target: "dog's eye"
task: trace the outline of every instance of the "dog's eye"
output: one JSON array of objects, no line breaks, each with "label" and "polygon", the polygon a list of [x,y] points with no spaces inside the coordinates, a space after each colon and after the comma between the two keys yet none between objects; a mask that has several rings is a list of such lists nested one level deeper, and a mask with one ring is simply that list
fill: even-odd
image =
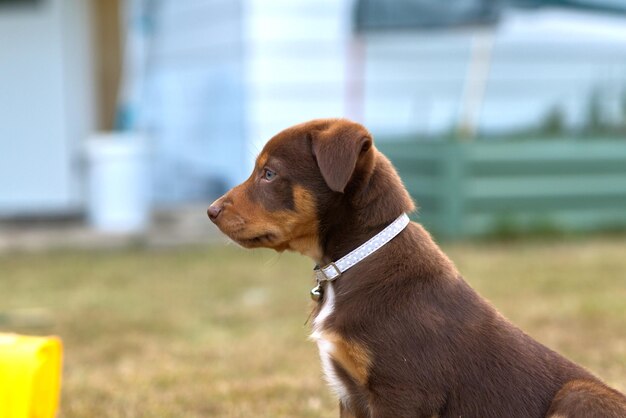
[{"label": "dog's eye", "polygon": [[268,181],[271,181],[275,179],[277,175],[276,172],[273,171],[268,169],[264,169],[263,176],[264,179]]}]

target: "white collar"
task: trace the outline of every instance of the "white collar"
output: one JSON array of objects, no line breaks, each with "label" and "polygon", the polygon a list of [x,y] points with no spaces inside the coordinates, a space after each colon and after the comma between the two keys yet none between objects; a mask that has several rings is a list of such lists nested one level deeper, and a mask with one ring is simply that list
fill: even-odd
[{"label": "white collar", "polygon": [[344,272],[364,259],[382,247],[396,236],[409,224],[410,220],[407,214],[404,213],[395,220],[380,232],[363,244],[342,258],[323,267],[316,266],[314,272],[319,286],[324,281],[332,282]]}]

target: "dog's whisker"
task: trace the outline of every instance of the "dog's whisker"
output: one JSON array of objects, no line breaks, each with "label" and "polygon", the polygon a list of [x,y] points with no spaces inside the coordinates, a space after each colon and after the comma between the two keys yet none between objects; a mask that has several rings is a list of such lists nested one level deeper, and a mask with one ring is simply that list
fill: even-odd
[{"label": "dog's whisker", "polygon": [[277,264],[278,260],[280,260],[282,253],[275,253],[268,259],[264,263],[266,267],[272,267]]}]

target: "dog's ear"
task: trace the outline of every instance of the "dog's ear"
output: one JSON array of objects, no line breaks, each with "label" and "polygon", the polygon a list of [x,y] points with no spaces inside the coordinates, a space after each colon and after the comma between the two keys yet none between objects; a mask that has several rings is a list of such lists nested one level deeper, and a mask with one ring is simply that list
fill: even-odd
[{"label": "dog's ear", "polygon": [[370,134],[362,125],[349,121],[340,120],[332,122],[327,128],[311,131],[312,149],[321,173],[328,186],[334,191],[343,193],[353,174],[359,158],[367,152],[372,146],[372,139]]}]

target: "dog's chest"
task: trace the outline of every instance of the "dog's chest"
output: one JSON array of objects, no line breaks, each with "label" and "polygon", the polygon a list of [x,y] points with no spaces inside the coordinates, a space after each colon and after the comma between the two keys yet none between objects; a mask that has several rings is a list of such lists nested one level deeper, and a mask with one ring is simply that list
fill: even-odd
[{"label": "dog's chest", "polygon": [[323,303],[322,307],[318,314],[313,321],[313,330],[310,338],[317,343],[325,379],[331,388],[342,401],[347,401],[348,395],[347,389],[337,373],[332,361],[337,348],[336,343],[331,336],[332,334],[325,332],[325,323],[330,315],[332,314],[335,308],[335,296],[332,284],[329,281],[324,292]]}]

